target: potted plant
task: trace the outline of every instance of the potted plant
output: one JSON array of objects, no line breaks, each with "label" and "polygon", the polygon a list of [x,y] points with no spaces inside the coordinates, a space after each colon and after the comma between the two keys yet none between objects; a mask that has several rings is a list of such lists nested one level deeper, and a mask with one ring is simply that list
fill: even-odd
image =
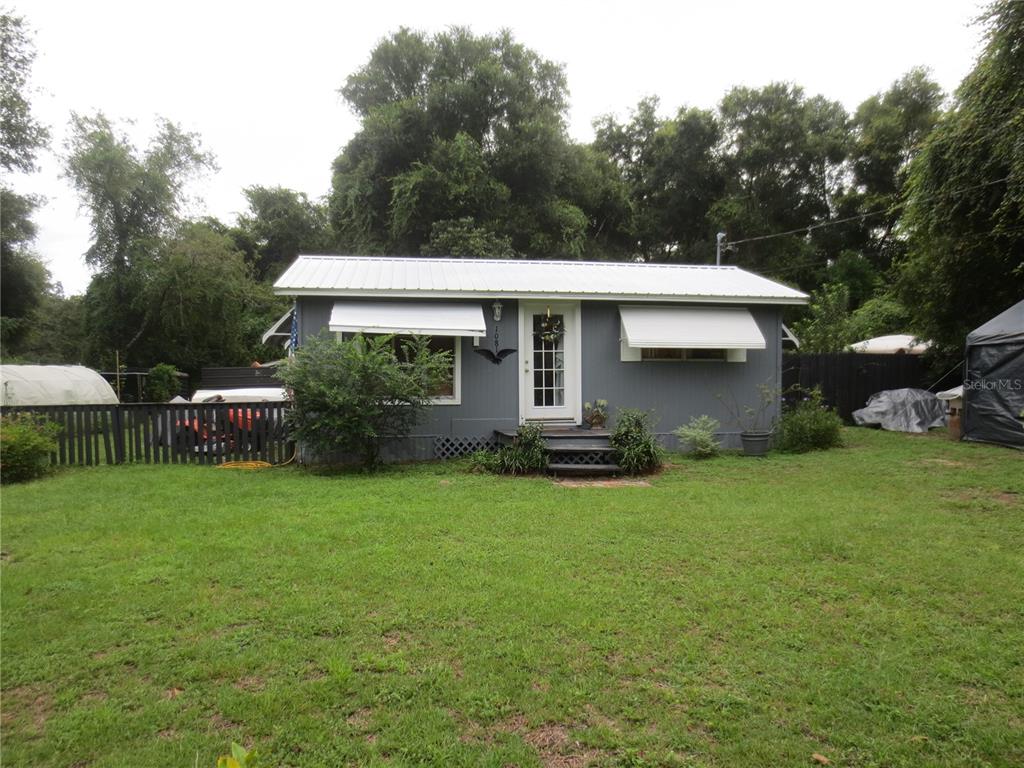
[{"label": "potted plant", "polygon": [[607,415],[608,401],[601,399],[596,399],[593,404],[589,402],[584,404],[583,422],[584,428],[590,429],[591,428],[599,429],[604,427],[607,422]]},{"label": "potted plant", "polygon": [[781,393],[779,389],[762,383],[758,388],[758,400],[756,406],[741,406],[732,395],[728,397],[718,396],[730,413],[734,421],[741,429],[740,436],[744,454],[750,456],[763,456],[769,451],[776,421],[774,407]]}]

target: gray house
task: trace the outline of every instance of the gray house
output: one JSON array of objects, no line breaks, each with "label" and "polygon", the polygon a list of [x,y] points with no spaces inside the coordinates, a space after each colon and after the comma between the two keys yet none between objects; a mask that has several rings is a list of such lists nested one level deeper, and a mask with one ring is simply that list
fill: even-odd
[{"label": "gray house", "polygon": [[[428,335],[436,348],[453,351],[453,376],[410,441],[392,451],[394,457],[422,458],[445,457],[475,449],[529,420],[560,428],[580,424],[584,402],[607,399],[613,424],[617,408],[631,407],[653,411],[663,436],[696,415],[708,414],[720,419],[727,444],[738,445],[739,425],[731,422],[719,394],[750,406],[757,403],[760,384],[779,385],[781,378],[782,307],[806,303],[806,294],[735,267],[630,263],[331,256],[301,255],[275,283],[275,293],[293,297],[298,344],[317,334],[387,333]],[[287,316],[271,333],[283,334]]]}]

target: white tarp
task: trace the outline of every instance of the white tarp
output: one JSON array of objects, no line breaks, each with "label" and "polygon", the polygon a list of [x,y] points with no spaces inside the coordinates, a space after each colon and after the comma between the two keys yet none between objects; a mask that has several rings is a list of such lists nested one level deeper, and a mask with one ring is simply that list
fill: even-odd
[{"label": "white tarp", "polygon": [[192,397],[192,403],[200,403],[208,401],[225,402],[283,402],[289,399],[285,390],[280,387],[249,387],[247,388],[197,390]]},{"label": "white tarp", "polygon": [[619,306],[625,343],[633,348],[730,349],[763,349],[767,346],[765,340],[749,311],[745,309],[721,308],[650,306]]},{"label": "white tarp", "polygon": [[486,328],[482,305],[455,303],[380,302],[336,301],[332,309],[329,325],[331,332],[353,332],[391,334],[407,334],[433,336],[486,336]]},{"label": "white tarp", "polygon": [[119,402],[115,391],[97,372],[82,366],[4,365],[0,365],[0,405],[9,406],[96,404],[115,404]]},{"label": "white tarp", "polygon": [[932,344],[926,341],[915,343],[915,336],[907,334],[894,334],[863,340],[850,345],[850,349],[854,352],[868,354],[924,354]]}]

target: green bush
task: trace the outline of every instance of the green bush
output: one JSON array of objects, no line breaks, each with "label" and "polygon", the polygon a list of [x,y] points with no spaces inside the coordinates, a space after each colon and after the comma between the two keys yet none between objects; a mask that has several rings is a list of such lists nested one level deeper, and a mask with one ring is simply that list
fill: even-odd
[{"label": "green bush", "polygon": [[449,351],[431,351],[427,337],[399,338],[390,335],[368,336],[358,334],[350,340],[340,341],[325,335],[308,340],[281,369],[280,378],[293,393],[293,404],[287,416],[292,438],[321,454],[339,451],[360,456],[366,470],[376,469],[380,463],[381,446],[385,441],[406,437],[425,414],[435,393],[450,376],[452,357]]},{"label": "green bush", "polygon": [[2,417],[0,421],[0,482],[5,483],[23,482],[41,477],[50,471],[50,454],[57,450],[56,438],[59,433],[59,426],[28,413],[20,413]]},{"label": "green bush", "polygon": [[492,450],[480,450],[471,454],[468,458],[470,472],[483,473],[500,473],[500,450],[496,451]]},{"label": "green bush", "polygon": [[628,474],[642,474],[656,470],[662,465],[664,453],[653,433],[649,413],[636,409],[624,409],[619,411],[617,422],[610,438],[611,445],[614,451],[617,464]]},{"label": "green bush", "polygon": [[470,459],[470,470],[502,474],[523,475],[542,471],[546,468],[548,461],[548,454],[543,437],[543,428],[536,424],[525,424],[520,426],[511,444],[503,447],[496,452],[480,451],[473,454]]},{"label": "green bush", "polygon": [[548,465],[548,448],[544,441],[544,430],[540,424],[523,424],[516,432],[511,444],[502,446],[499,451],[478,451],[469,458],[469,468],[471,472],[489,472],[506,475],[525,475],[544,471]]},{"label": "green bush", "polygon": [[506,474],[528,474],[544,470],[548,462],[548,454],[543,437],[543,430],[540,424],[525,424],[520,426],[515,437],[510,445],[503,447],[498,453],[500,471]]},{"label": "green bush", "polygon": [[682,443],[690,448],[691,455],[697,458],[710,458],[720,455],[721,445],[716,435],[720,427],[719,421],[707,415],[702,415],[697,417],[693,417],[687,425],[677,428],[673,433]]},{"label": "green bush", "polygon": [[842,445],[841,430],[843,424],[842,419],[830,408],[824,404],[820,391],[815,389],[783,413],[777,447],[782,452],[800,453],[816,450],[824,450]]},{"label": "green bush", "polygon": [[179,386],[176,366],[162,363],[154,366],[149,370],[146,379],[146,397],[149,402],[167,402],[179,393]]}]

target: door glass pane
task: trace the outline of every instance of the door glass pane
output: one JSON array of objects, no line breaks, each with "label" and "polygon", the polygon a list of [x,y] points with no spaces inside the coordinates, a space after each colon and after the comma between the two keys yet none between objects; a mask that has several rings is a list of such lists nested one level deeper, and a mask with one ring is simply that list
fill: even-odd
[{"label": "door glass pane", "polygon": [[544,313],[533,314],[532,323],[533,332],[531,343],[533,353],[534,371],[533,383],[534,387],[534,406],[560,407],[565,405],[565,395],[564,316],[560,314],[552,314]]}]

